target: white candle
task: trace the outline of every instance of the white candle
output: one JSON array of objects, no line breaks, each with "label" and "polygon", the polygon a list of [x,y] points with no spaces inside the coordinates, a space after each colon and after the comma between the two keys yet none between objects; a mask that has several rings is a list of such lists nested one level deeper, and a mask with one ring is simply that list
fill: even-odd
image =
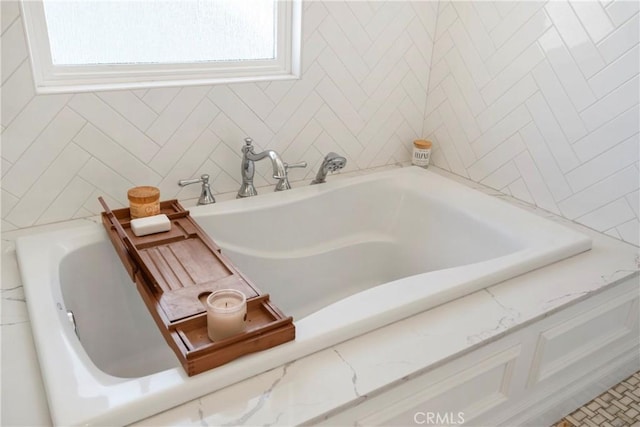
[{"label": "white candle", "polygon": [[213,341],[224,339],[240,332],[244,329],[246,316],[246,297],[242,292],[232,289],[225,289],[212,292],[207,299],[207,328],[209,338]]}]

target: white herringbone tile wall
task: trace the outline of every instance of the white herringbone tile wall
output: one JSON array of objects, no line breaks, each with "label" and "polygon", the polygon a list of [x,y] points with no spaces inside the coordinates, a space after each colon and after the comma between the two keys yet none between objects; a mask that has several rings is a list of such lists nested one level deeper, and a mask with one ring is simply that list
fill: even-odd
[{"label": "white herringbone tile wall", "polygon": [[[240,150],[245,136],[251,136],[259,147],[276,149],[286,162],[308,161],[307,170],[292,169],[291,180],[310,180],[325,153],[335,151],[348,157],[347,170],[362,169],[410,159],[411,142],[422,133],[429,70],[438,6],[436,2],[368,2],[316,1],[303,3],[303,76],[298,81],[52,95],[35,95],[18,2],[1,1],[2,85],[2,228],[6,230],[95,214],[101,211],[96,199],[102,194],[113,207],[127,205],[126,190],[135,185],[155,185],[161,188],[162,198],[197,198],[198,188],[179,189],[176,181],[206,173],[211,174],[215,193],[238,190],[240,183]],[[270,164],[257,163],[256,185],[276,184],[270,177]]]},{"label": "white herringbone tile wall", "polygon": [[423,133],[434,140],[433,162],[439,166],[638,246],[639,232],[639,67],[639,2],[625,0],[553,1],[546,2],[440,1]]}]

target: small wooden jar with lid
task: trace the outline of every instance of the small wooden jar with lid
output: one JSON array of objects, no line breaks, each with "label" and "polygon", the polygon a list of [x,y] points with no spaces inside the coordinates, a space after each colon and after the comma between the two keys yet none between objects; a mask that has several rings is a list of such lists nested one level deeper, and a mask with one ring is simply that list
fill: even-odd
[{"label": "small wooden jar with lid", "polygon": [[413,143],[413,149],[412,164],[418,166],[426,168],[429,164],[431,152],[432,145],[431,141],[425,140],[415,140]]},{"label": "small wooden jar with lid", "polygon": [[130,213],[131,219],[141,218],[156,215],[160,213],[160,192],[158,188],[150,186],[141,186],[129,189],[127,194],[130,206]]}]

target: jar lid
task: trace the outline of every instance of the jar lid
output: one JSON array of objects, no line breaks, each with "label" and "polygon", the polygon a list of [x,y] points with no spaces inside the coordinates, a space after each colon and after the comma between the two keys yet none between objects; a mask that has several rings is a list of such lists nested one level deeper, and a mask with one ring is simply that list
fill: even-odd
[{"label": "jar lid", "polygon": [[432,142],[427,140],[415,140],[413,143],[416,148],[424,149],[428,149],[432,147]]},{"label": "jar lid", "polygon": [[160,196],[160,191],[157,187],[149,186],[140,186],[129,189],[127,195],[130,202],[139,203],[143,204],[158,201]]}]

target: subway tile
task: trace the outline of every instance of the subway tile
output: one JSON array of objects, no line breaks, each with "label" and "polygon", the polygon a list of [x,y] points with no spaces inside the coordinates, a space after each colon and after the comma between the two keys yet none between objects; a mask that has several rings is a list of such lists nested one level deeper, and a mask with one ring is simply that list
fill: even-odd
[{"label": "subway tile", "polygon": [[3,85],[8,79],[28,57],[28,52],[24,33],[23,24],[21,19],[16,19],[3,33],[0,41],[0,45],[2,56],[0,63],[0,75],[2,79]]},{"label": "subway tile", "polygon": [[302,36],[303,41],[306,41],[313,33],[317,31],[318,27],[327,16],[328,14],[327,10],[325,6],[322,2],[308,2],[308,8],[304,11],[303,15]]},{"label": "subway tile", "polygon": [[637,219],[636,216],[629,206],[624,197],[622,197],[591,212],[575,219],[578,222],[598,231],[604,231],[628,221],[632,219]]},{"label": "subway tile", "polygon": [[275,106],[275,103],[254,83],[238,83],[228,86],[249,108],[263,120],[265,119]]},{"label": "subway tile", "polygon": [[480,56],[483,60],[489,57],[496,49],[492,40],[481,21],[478,13],[472,2],[455,1],[452,4],[456,10],[459,18],[472,41]]},{"label": "subway tile", "polygon": [[155,185],[160,182],[161,177],[144,163],[120,145],[115,142],[91,124],[87,124],[73,139],[76,144],[105,165],[116,171],[130,182],[136,185]]},{"label": "subway tile", "polygon": [[438,110],[436,110],[427,115],[424,121],[423,128],[423,134],[428,135],[438,129],[444,122],[441,115]]},{"label": "subway tile", "polygon": [[457,49],[452,49],[446,56],[446,60],[452,75],[461,91],[462,94],[471,112],[475,117],[486,109],[486,106],[484,100],[475,84],[473,79]]},{"label": "subway tile", "polygon": [[331,109],[326,106],[322,106],[315,115],[315,119],[320,123],[327,134],[336,141],[340,141],[340,145],[343,147],[343,151],[347,153],[351,158],[355,158],[359,155],[363,148],[361,144],[358,140],[348,129],[340,119],[335,114]]},{"label": "subway tile", "polygon": [[380,59],[375,64],[371,64],[371,70],[366,78],[360,83],[364,91],[370,95],[379,87],[388,75],[394,71],[396,66],[403,59],[404,53],[411,47],[411,40],[406,34],[396,38],[394,46],[384,53]]},{"label": "subway tile", "polygon": [[[394,4],[385,2],[383,19],[385,23],[382,27],[374,23],[375,17],[371,24],[378,28],[374,32],[375,43],[371,44],[369,48],[361,56],[370,69],[375,70],[379,62],[386,60],[388,56],[392,56],[396,54],[396,50],[401,50],[400,42],[402,38],[407,37],[406,30],[408,25],[414,17],[414,12],[408,2],[398,2]],[[395,15],[393,19],[389,20],[390,13],[387,9],[395,9],[397,4],[400,6],[399,10]],[[348,36],[351,41],[351,34],[353,30],[349,28]],[[355,46],[357,50],[359,46]]]},{"label": "subway tile", "polygon": [[84,166],[90,156],[76,145],[72,143],[67,145],[61,153],[38,179],[31,188],[31,190],[25,194],[6,217],[6,220],[19,227],[25,227],[33,225],[60,193],[64,190],[74,177]]},{"label": "subway tile", "polygon": [[142,131],[146,130],[157,117],[156,113],[136,96],[130,91],[106,91],[96,93],[99,97],[122,115]]},{"label": "subway tile", "polygon": [[470,2],[476,10],[480,20],[484,26],[487,31],[490,31],[496,27],[500,22],[501,18],[499,13],[495,5],[495,2],[487,1],[482,1],[478,2]]},{"label": "subway tile", "polygon": [[6,0],[1,2],[0,3],[0,33],[4,33],[15,20],[19,18],[20,14],[20,2],[17,0]]},{"label": "subway tile", "polygon": [[489,105],[496,101],[502,95],[514,85],[528,75],[537,64],[544,59],[544,55],[541,50],[536,44],[532,44],[529,48],[522,52],[522,54],[506,67],[494,78],[486,85],[482,88],[481,93],[484,100]]},{"label": "subway tile", "polygon": [[[212,105],[208,102],[201,103],[198,107],[199,112],[196,116],[201,124],[206,121],[206,115],[209,115],[210,120],[213,120],[218,111],[222,111],[244,131],[247,136],[259,140],[263,143],[272,139],[274,133],[269,125],[264,122],[227,86],[220,85],[213,88],[210,92],[208,98],[214,104]],[[271,113],[270,117],[279,111],[277,106]],[[189,125],[184,127],[189,130]]]},{"label": "subway tile", "polygon": [[95,95],[90,93],[74,95],[68,104],[74,111],[82,116],[115,141],[124,146],[143,162],[148,162],[160,148],[147,136]]},{"label": "subway tile", "polygon": [[543,50],[550,64],[574,106],[578,110],[582,110],[594,102],[596,99],[581,71],[563,42],[555,28],[551,28],[539,39],[539,43]]},{"label": "subway tile", "polygon": [[573,147],[579,159],[583,162],[593,158],[622,141],[633,136],[638,134],[640,126],[639,109],[637,103],[635,106],[623,113],[613,119],[575,143]]},{"label": "subway tile", "polygon": [[400,60],[370,96],[362,107],[358,111],[360,115],[368,124],[367,128],[378,126],[373,119],[379,111],[386,111],[385,115],[388,116],[392,113],[388,109],[395,104],[389,104],[389,99],[392,94],[400,89],[402,80],[410,70],[408,65],[404,60]]},{"label": "subway tile", "polygon": [[637,133],[631,137],[581,165],[565,175],[574,192],[578,192],[616,172],[617,171],[634,163],[640,156],[640,141]]},{"label": "subway tile", "polygon": [[536,204],[528,189],[526,184],[521,177],[508,186],[508,190],[511,195],[516,198],[523,201],[532,204]]},{"label": "subway tile", "polygon": [[606,11],[610,17],[614,25],[618,26],[626,21],[626,20],[635,15],[640,11],[640,3],[636,1],[620,0],[615,0],[606,6]]},{"label": "subway tile", "polygon": [[437,22],[437,10],[438,6],[437,2],[412,1],[410,3],[414,10],[414,12],[424,30],[428,33],[430,41],[429,45],[432,45],[435,38],[435,33]]},{"label": "subway tile", "polygon": [[633,209],[636,216],[640,218],[640,191],[636,190],[626,196],[627,201],[632,209]]},{"label": "subway tile", "polygon": [[557,162],[561,170],[565,173],[579,165],[579,161],[570,143],[569,143],[551,110],[541,93],[537,93],[526,101],[526,106],[538,129],[541,133],[547,143],[547,145]]},{"label": "subway tile", "polygon": [[145,95],[141,98],[143,102],[151,108],[157,113],[161,113],[173,100],[180,92],[180,87],[170,87],[168,88],[153,88],[146,91]]},{"label": "subway tile", "polygon": [[399,2],[378,2],[372,5],[374,10],[373,14],[369,20],[364,26],[365,29],[371,38],[374,39],[378,38],[381,34],[381,29],[385,27],[389,22],[389,20],[393,20],[398,14],[402,13],[406,5]]},{"label": "subway tile", "polygon": [[640,76],[637,75],[614,90],[580,113],[581,118],[586,125],[589,131],[593,131],[635,105],[640,104]]},{"label": "subway tile", "polygon": [[508,115],[474,141],[471,142],[473,149],[479,158],[485,155],[532,120],[532,118],[525,106],[521,105],[508,114]]},{"label": "subway tile", "polygon": [[361,53],[357,51],[349,41],[347,37],[337,24],[334,19],[327,17],[319,27],[319,31],[328,44],[334,51],[339,58],[341,58],[345,66],[357,81],[360,81],[366,77],[369,71],[369,68],[362,58]]},{"label": "subway tile", "polygon": [[474,163],[477,159],[466,135],[458,119],[450,106],[449,102],[445,102],[438,110],[446,125],[450,139],[456,148],[458,154],[465,168]]},{"label": "subway tile", "polygon": [[438,15],[437,28],[436,37],[436,41],[448,31],[450,26],[457,20],[457,14],[454,7],[450,2],[446,4],[441,4]]},{"label": "subway tile", "polygon": [[561,211],[564,216],[572,220],[584,215],[627,194],[637,190],[639,186],[635,167],[631,166],[625,168],[558,203]]},{"label": "subway tile", "polygon": [[157,145],[164,145],[194,109],[209,92],[210,87],[196,86],[182,87],[178,93],[146,131],[146,133]]},{"label": "subway tile", "polygon": [[522,30],[521,27],[527,23],[541,8],[543,8],[545,3],[541,1],[528,1],[526,2],[516,2],[515,6],[509,11],[507,15],[503,17],[499,24],[492,29],[490,33],[496,47],[500,47],[509,39]]},{"label": "subway tile", "polygon": [[[305,74],[303,79],[297,81],[295,86],[286,94],[269,115],[264,123],[268,126],[263,126],[263,121],[258,121],[258,126],[261,130],[256,135],[262,134],[261,137],[267,139],[271,139],[272,133],[266,127],[276,132],[286,123],[291,115],[311,92],[324,76],[320,65],[314,64]],[[256,127],[247,121],[254,122],[255,120],[251,118],[251,115],[246,116],[242,115],[237,117],[242,119],[244,123],[238,123],[242,128],[247,127]],[[227,106],[219,104],[220,108],[226,111]],[[212,92],[213,95],[219,89],[215,88]],[[232,119],[236,119],[235,115]]]},{"label": "subway tile", "polygon": [[482,132],[486,132],[488,130],[523,103],[539,89],[531,75],[526,75],[525,77],[509,89],[484,111],[477,116],[477,121]]},{"label": "subway tile", "polygon": [[533,76],[543,95],[569,141],[573,142],[586,135],[587,131],[585,126],[580,117],[575,110],[570,100],[548,62],[544,61],[537,66],[533,71]]},{"label": "subway tile", "polygon": [[479,127],[475,117],[469,108],[457,84],[452,76],[448,76],[442,83],[443,88],[452,107],[469,140],[472,141],[476,139],[481,133],[480,127]]},{"label": "subway tile", "polygon": [[588,80],[591,87],[598,98],[605,96],[610,92],[634,76],[638,75],[638,64],[640,64],[640,46],[636,45],[611,64],[610,64]]},{"label": "subway tile", "polygon": [[[282,127],[274,137],[273,141],[269,146],[281,153],[287,149],[297,138],[298,135],[310,120],[311,121],[318,111],[324,104],[322,99],[315,90],[309,95],[292,115],[286,125]],[[289,158],[284,161],[291,161]],[[344,121],[343,117],[338,117]]]},{"label": "subway tile", "polygon": [[510,161],[497,169],[479,182],[497,190],[501,190],[514,182],[520,178],[520,173],[514,162]]},{"label": "subway tile", "polygon": [[601,40],[614,30],[614,26],[600,3],[595,1],[573,1],[571,6],[593,41],[596,43]]},{"label": "subway tile", "polygon": [[[167,174],[187,149],[192,145],[214,120],[220,111],[209,99],[203,99],[189,115],[171,137],[158,152],[149,163],[150,167],[162,176]],[[245,130],[250,132],[250,128]],[[230,107],[229,112],[233,111]]]},{"label": "subway tile", "polygon": [[439,143],[440,148],[448,166],[448,170],[465,177],[469,176],[467,170],[464,166],[455,147],[451,142],[451,138],[447,129],[446,126],[438,128],[435,133],[436,138]]},{"label": "subway tile", "polygon": [[[213,184],[214,179],[219,170],[212,170],[204,169],[203,166],[206,160],[221,142],[219,138],[212,132],[206,128],[193,143],[187,149],[186,147],[167,173],[163,174],[162,178],[158,185],[163,199],[167,199],[177,197],[180,192],[180,197],[185,197],[177,183],[181,179],[199,178],[201,174],[210,174],[210,183]],[[200,192],[200,185],[191,185],[189,190],[196,198]]]},{"label": "subway tile", "polygon": [[433,46],[433,52],[430,61],[431,64],[436,64],[441,61],[447,53],[454,47],[454,43],[451,37],[449,32],[447,31],[439,38],[435,42]]},{"label": "subway tile", "polygon": [[34,97],[35,93],[29,61],[24,61],[2,86],[1,108],[2,112],[0,118],[2,126],[8,127],[11,122]]},{"label": "subway tile", "polygon": [[514,134],[486,155],[482,157],[470,167],[468,169],[469,176],[475,181],[480,181],[486,177],[491,173],[515,157],[523,151],[527,149],[519,134]]},{"label": "subway tile", "polygon": [[[401,84],[407,94],[412,100],[416,107],[416,112],[424,115],[424,107],[426,103],[426,98],[427,90],[426,85],[427,81],[420,81],[418,76],[414,73],[408,72],[402,80]],[[428,76],[428,72],[426,75]]]},{"label": "subway tile", "polygon": [[60,154],[71,140],[81,129],[86,123],[84,119],[68,108],[64,108],[48,125],[27,149],[3,178],[2,187],[17,196],[22,197]]},{"label": "subway tile", "polygon": [[447,97],[445,92],[441,85],[439,85],[434,88],[430,88],[426,99],[426,103],[425,116],[428,116],[434,111],[447,99]]},{"label": "subway tile", "polygon": [[1,195],[0,197],[2,201],[0,205],[2,218],[5,218],[8,214],[19,201],[20,199],[7,191],[3,188],[1,191]]},{"label": "subway tile", "polygon": [[470,72],[475,84],[480,88],[484,86],[491,78],[485,66],[485,64],[460,20],[456,20],[454,24],[450,27],[449,32],[455,45]]},{"label": "subway tile", "polygon": [[334,2],[326,2],[322,3],[328,12],[345,34],[348,34],[349,40],[356,50],[363,53],[371,44],[371,39],[367,33],[348,6],[346,2]]},{"label": "subway tile", "polygon": [[560,213],[552,195],[547,186],[536,165],[528,152],[524,151],[515,158],[516,165],[536,205],[551,212],[558,214]]},{"label": "subway tile", "polygon": [[332,49],[325,49],[318,58],[318,62],[324,71],[343,92],[348,99],[352,102],[355,108],[360,108],[367,99],[367,95],[362,88],[359,83],[347,69],[340,58],[336,56]]},{"label": "subway tile", "polygon": [[35,224],[45,224],[54,222],[67,220],[74,217],[80,206],[82,206],[96,188],[84,180],[76,176],[71,181],[61,192],[58,196],[38,219]]},{"label": "subway tile", "polygon": [[572,194],[572,190],[558,166],[544,139],[535,124],[531,122],[523,128],[519,132],[523,139],[533,160],[537,166],[540,174],[552,195],[554,200],[560,200],[567,197]]},{"label": "subway tile", "polygon": [[442,81],[451,74],[447,61],[443,58],[441,61],[431,67],[430,76],[430,82],[429,80],[430,87],[435,87],[441,84]]},{"label": "subway tile", "polygon": [[[640,246],[640,224],[637,219],[633,219],[616,227],[617,232],[618,232],[622,239],[637,246]],[[638,410],[636,410],[635,412],[637,417]]]},{"label": "subway tile", "polygon": [[597,46],[606,63],[609,64],[613,62],[630,49],[637,44],[640,38],[640,15],[636,14],[635,16],[618,28],[606,38],[601,41]]},{"label": "subway tile", "polygon": [[92,157],[78,173],[79,176],[94,186],[98,191],[107,195],[124,205],[128,204],[127,191],[136,184],[126,179],[119,173],[98,160]]},{"label": "subway tile", "polygon": [[564,1],[551,1],[546,4],[545,8],[551,18],[564,41],[568,46],[577,63],[581,70],[585,73],[586,77],[590,77],[603,68],[605,64],[598,51],[568,2]]},{"label": "subway tile", "polygon": [[524,50],[538,39],[552,24],[543,10],[539,10],[531,19],[527,21],[515,35],[507,40],[486,62],[486,68],[493,77],[497,76],[501,71],[515,60]]},{"label": "subway tile", "polygon": [[33,97],[31,100],[4,131],[2,134],[2,156],[10,162],[16,162],[20,157],[47,126],[52,119],[63,109],[70,97],[69,95],[43,95]]}]

